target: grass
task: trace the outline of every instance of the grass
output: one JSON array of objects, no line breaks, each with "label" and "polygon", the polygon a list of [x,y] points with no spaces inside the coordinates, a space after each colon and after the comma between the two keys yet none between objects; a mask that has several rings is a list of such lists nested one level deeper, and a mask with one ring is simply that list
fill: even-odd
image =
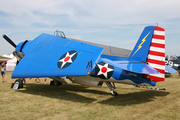
[{"label": "grass", "polygon": [[164,91],[159,91],[147,89],[139,88],[135,88],[134,86],[121,84],[116,84],[117,89],[115,90],[120,94],[116,97],[111,96],[109,90],[104,84],[102,88],[90,87],[83,87],[79,85],[70,83],[70,84],[57,87],[49,85],[51,79],[46,80],[48,84],[38,83],[34,85],[34,79],[28,80],[25,86],[24,84],[25,90],[18,90],[10,89],[11,85],[15,80],[11,78],[11,72],[6,72],[5,79],[6,83],[2,83],[2,78],[0,78],[0,119],[5,120],[17,120],[21,119],[32,120],[42,120],[61,119],[63,120],[70,119],[74,120],[79,119],[85,120],[88,119],[97,120],[95,119],[102,120],[100,119],[107,120],[111,119],[118,120],[143,120],[145,119],[150,120],[155,119],[162,120],[170,120],[168,119],[179,120],[180,118],[180,94],[179,90],[180,86],[180,76],[176,73],[169,77],[163,82],[159,82],[156,87],[163,88],[165,87],[168,90]]}]

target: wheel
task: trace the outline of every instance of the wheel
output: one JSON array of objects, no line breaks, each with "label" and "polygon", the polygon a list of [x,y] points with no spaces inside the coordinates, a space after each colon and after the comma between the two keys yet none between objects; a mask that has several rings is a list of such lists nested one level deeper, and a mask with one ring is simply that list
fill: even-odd
[{"label": "wheel", "polygon": [[111,91],[112,96],[118,96],[118,93],[115,91]]},{"label": "wheel", "polygon": [[53,84],[54,86],[58,86],[58,81],[57,80],[53,80]]},{"label": "wheel", "polygon": [[14,85],[18,85],[16,87],[17,89],[22,88],[23,88],[23,80],[19,79],[17,79],[14,84]]},{"label": "wheel", "polygon": [[53,80],[53,85],[56,86],[62,85],[62,83],[56,80]]}]

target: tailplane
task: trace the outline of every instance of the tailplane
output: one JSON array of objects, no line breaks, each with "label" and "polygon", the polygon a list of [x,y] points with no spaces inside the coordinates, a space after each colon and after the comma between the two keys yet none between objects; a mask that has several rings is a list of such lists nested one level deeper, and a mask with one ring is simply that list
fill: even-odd
[{"label": "tailplane", "polygon": [[147,78],[152,80],[156,82],[159,81],[164,81],[165,79],[165,31],[163,28],[156,26],[148,26],[147,28],[146,26],[142,33],[130,56],[129,59],[132,60],[136,60],[142,62],[147,62],[148,64],[159,72],[162,74],[151,74],[144,76]]}]

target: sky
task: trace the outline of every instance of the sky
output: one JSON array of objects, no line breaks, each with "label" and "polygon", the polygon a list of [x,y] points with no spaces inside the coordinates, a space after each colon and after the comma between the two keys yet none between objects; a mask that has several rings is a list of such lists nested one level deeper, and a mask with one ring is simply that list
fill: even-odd
[{"label": "sky", "polygon": [[[41,34],[45,33],[54,35],[54,33],[57,29],[64,32],[67,37],[108,45],[132,50],[134,47],[145,26],[153,26],[157,25],[165,29],[166,51],[166,55],[180,55],[180,13],[180,0],[0,0],[0,35],[6,34],[10,38],[17,44],[20,42],[27,40],[32,40]],[[12,53],[15,49],[0,36],[0,55]]]}]

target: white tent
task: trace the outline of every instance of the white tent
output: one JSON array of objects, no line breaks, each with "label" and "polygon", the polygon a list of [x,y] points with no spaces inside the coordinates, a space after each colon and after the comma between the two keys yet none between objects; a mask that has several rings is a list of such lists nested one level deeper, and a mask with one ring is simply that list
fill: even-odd
[{"label": "white tent", "polygon": [[10,54],[8,55],[5,54],[1,56],[9,58],[13,58],[16,57],[12,54]]},{"label": "white tent", "polygon": [[12,55],[14,54],[9,54],[11,55],[3,55],[3,57],[13,58],[9,60],[8,59],[6,66],[6,71],[13,71],[16,66],[17,59],[15,59],[17,58]]},{"label": "white tent", "polygon": [[12,59],[7,61],[6,68],[7,71],[13,71],[16,66],[17,59],[15,57]]}]

